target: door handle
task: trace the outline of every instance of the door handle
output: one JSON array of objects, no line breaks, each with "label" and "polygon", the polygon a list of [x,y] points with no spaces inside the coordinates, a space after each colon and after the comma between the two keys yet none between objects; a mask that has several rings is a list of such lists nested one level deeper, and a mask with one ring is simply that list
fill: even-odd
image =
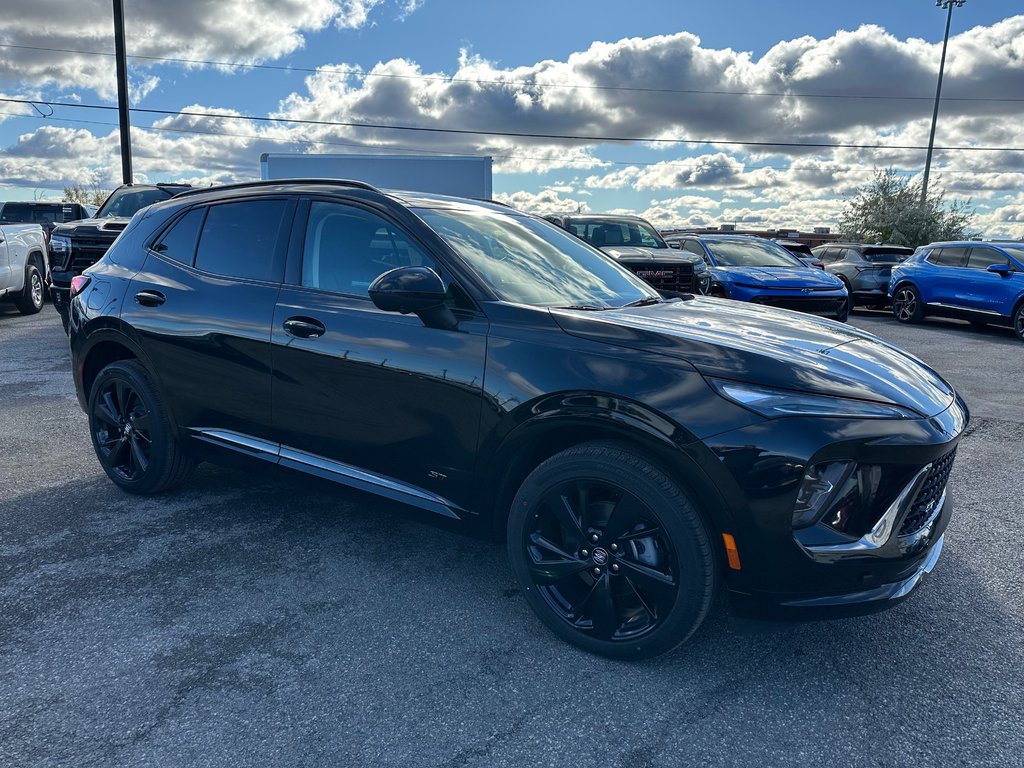
[{"label": "door handle", "polygon": [[326,328],[324,324],[314,319],[306,317],[291,317],[284,321],[283,328],[287,334],[297,338],[317,338],[321,336],[326,332]]},{"label": "door handle", "polygon": [[166,301],[166,297],[158,291],[145,290],[135,294],[135,302],[143,306],[154,307],[162,305]]}]

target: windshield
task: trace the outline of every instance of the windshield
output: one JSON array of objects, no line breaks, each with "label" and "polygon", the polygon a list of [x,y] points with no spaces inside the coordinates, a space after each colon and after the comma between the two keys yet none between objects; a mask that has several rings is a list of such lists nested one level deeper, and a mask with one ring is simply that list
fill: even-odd
[{"label": "windshield", "polygon": [[149,205],[172,197],[172,192],[159,188],[142,188],[126,187],[115,191],[110,195],[96,214],[96,218],[131,218],[136,212]]},{"label": "windshield", "polygon": [[751,240],[705,240],[706,245],[710,251],[716,266],[755,267],[804,267],[805,265],[781,246],[771,241],[749,239]]},{"label": "windshield", "polygon": [[416,213],[450,245],[503,300],[527,305],[605,309],[659,297],[651,288],[607,257],[549,223],[524,216],[481,210],[415,209]]},{"label": "windshield", "polygon": [[914,252],[910,249],[902,248],[868,248],[863,251],[864,260],[874,263],[896,264],[905,260]]},{"label": "windshield", "polygon": [[628,220],[568,220],[566,229],[596,247],[628,246],[661,249],[670,247],[651,226],[644,222]]}]

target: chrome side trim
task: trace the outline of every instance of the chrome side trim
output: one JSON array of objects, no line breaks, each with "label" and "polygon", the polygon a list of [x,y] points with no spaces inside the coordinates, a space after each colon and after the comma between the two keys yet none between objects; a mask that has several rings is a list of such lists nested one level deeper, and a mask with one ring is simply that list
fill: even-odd
[{"label": "chrome side trim", "polygon": [[417,506],[453,519],[462,519],[456,510],[464,511],[453,503],[441,497],[424,490],[391,478],[299,450],[281,447],[279,465],[296,469],[365,491]]},{"label": "chrome side trim", "polygon": [[229,430],[197,428],[192,428],[193,436],[202,441],[221,447],[228,448],[247,455],[277,463],[281,447],[280,444],[264,440]]},{"label": "chrome side trim", "polygon": [[461,520],[465,510],[449,500],[425,490],[398,480],[317,455],[230,430],[203,428],[192,428],[191,432],[196,439],[285,467],[317,476],[354,488],[415,506],[452,519]]},{"label": "chrome side trim", "polygon": [[997,317],[1006,317],[997,312],[948,304],[937,302],[925,303],[926,307],[935,307],[954,310],[958,311],[978,314],[991,315]]},{"label": "chrome side trim", "polygon": [[[869,532],[856,541],[840,544],[818,545],[801,545],[814,559],[823,562],[833,562],[840,558],[857,555],[870,555],[875,553],[887,544],[893,537],[897,521],[901,518],[908,500],[915,497],[925,477],[932,468],[933,464],[929,463],[920,470],[903,489],[883,515]],[[942,505],[937,505],[939,511]]]}]

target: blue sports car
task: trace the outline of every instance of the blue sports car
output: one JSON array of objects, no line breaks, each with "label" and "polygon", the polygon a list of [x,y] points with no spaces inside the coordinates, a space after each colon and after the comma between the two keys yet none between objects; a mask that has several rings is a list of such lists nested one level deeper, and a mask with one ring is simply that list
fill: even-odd
[{"label": "blue sports car", "polygon": [[849,312],[848,292],[841,280],[820,269],[807,266],[783,247],[772,241],[756,237],[735,235],[686,235],[676,238],[682,249],[702,256],[711,268],[712,276],[711,295],[809,313],[842,321],[847,319]]},{"label": "blue sports car", "polygon": [[906,323],[919,323],[928,315],[966,319],[976,325],[994,324],[1013,327],[1019,339],[1024,340],[1024,242],[945,242],[932,244],[919,249],[905,262],[892,270],[888,291],[893,300],[893,313],[897,320]]}]

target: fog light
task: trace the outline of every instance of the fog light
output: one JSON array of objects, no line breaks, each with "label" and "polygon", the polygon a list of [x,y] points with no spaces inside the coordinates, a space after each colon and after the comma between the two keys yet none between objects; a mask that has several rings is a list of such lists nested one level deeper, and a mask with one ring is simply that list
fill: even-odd
[{"label": "fog light", "polygon": [[813,466],[807,470],[797,495],[791,524],[794,529],[810,526],[819,520],[828,507],[829,500],[833,497],[836,487],[846,478],[853,466],[853,462],[831,462]]}]

